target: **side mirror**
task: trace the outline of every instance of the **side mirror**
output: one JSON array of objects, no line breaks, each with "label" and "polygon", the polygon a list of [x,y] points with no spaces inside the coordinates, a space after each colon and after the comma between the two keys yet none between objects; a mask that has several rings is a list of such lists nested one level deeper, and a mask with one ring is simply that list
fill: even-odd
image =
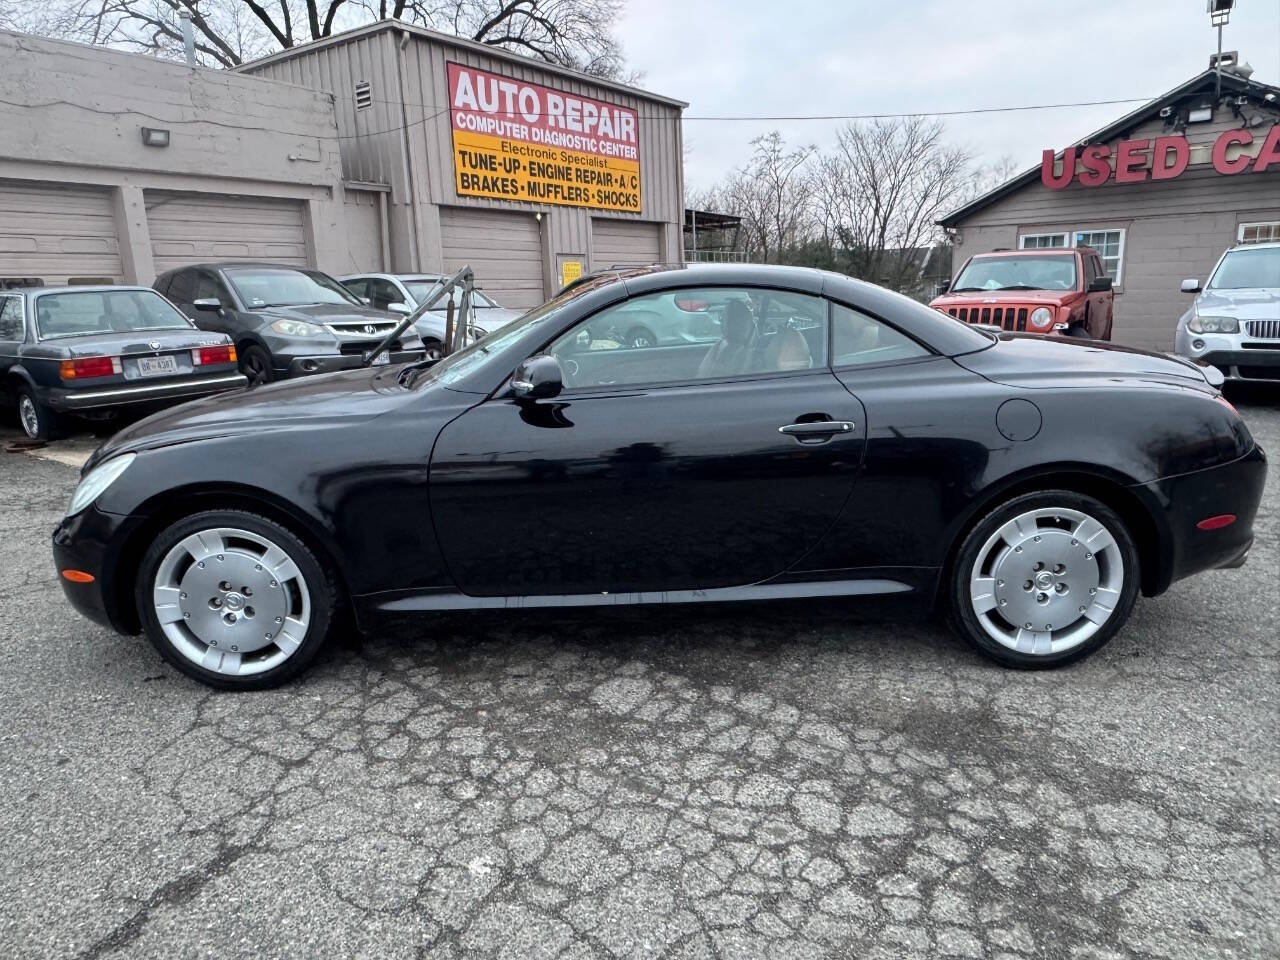
[{"label": "side mirror", "polygon": [[405,302],[394,302],[388,303],[385,309],[389,312],[401,315],[408,315],[413,311]]},{"label": "side mirror", "polygon": [[192,305],[196,310],[204,311],[219,312],[222,308],[221,301],[217,298],[201,298],[193,300]]},{"label": "side mirror", "polygon": [[1188,278],[1183,281],[1180,288],[1182,293],[1200,293],[1202,289],[1200,282],[1194,278]]},{"label": "side mirror", "polygon": [[1090,283],[1088,288],[1088,292],[1107,292],[1113,290],[1113,281],[1111,277],[1095,277]]},{"label": "side mirror", "polygon": [[520,399],[549,399],[558,396],[564,387],[563,372],[557,359],[553,356],[546,354],[539,354],[526,359],[517,368],[511,380],[511,386],[516,397]]}]

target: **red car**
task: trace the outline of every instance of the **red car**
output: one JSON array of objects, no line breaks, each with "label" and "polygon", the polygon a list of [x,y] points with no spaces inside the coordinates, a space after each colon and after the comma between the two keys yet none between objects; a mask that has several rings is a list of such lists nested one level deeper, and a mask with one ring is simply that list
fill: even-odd
[{"label": "red car", "polygon": [[970,257],[944,294],[932,300],[930,306],[963,321],[998,326],[1009,331],[1061,335],[1102,340],[1111,340],[1114,303],[1113,281],[1106,273],[1100,256],[1095,249],[1083,246],[1070,249],[999,250]]}]

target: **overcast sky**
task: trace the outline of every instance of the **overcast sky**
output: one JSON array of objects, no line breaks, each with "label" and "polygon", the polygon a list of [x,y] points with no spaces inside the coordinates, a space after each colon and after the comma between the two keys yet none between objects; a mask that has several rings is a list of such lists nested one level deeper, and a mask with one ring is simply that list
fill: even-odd
[{"label": "overcast sky", "polygon": [[[707,187],[747,159],[751,138],[778,127],[792,144],[829,142],[839,122],[736,122],[693,119],[709,115],[781,116],[931,111],[1158,96],[1206,68],[1217,43],[1202,0],[899,0],[883,4],[862,0],[630,0],[619,34],[631,66],[645,72],[641,87],[690,102],[685,123],[686,181],[690,187]],[[989,163],[1009,154],[1022,168],[1038,163],[1042,148],[1065,146],[1133,109],[1134,104],[945,118],[950,137]],[[1280,84],[1280,0],[1240,0],[1224,35],[1224,50],[1239,50],[1259,80]]]}]

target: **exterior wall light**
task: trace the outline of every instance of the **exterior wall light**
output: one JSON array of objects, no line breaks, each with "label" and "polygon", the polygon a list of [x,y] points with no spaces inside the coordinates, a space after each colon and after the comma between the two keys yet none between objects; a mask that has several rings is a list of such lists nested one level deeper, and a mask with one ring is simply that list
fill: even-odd
[{"label": "exterior wall light", "polygon": [[150,128],[145,126],[141,128],[141,137],[144,145],[154,147],[168,147],[170,140],[170,130],[161,128]]}]

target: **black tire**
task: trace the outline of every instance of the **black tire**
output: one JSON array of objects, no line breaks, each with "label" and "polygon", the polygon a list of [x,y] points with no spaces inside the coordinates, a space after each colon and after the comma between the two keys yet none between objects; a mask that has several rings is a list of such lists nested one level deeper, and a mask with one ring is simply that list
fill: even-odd
[{"label": "black tire", "polygon": [[625,345],[629,348],[648,348],[657,346],[657,339],[654,333],[646,327],[636,326],[628,330],[625,336]]},{"label": "black tire", "polygon": [[270,355],[267,351],[257,344],[248,344],[238,351],[240,372],[248,378],[250,387],[272,382],[275,378]]},{"label": "black tire", "polygon": [[424,339],[424,359],[437,360],[444,358],[443,345],[441,341],[434,339]]},{"label": "black tire", "polygon": [[1069,327],[1064,333],[1065,336],[1078,339],[1092,339],[1083,325],[1077,324]]},{"label": "black tire", "polygon": [[64,434],[64,424],[62,418],[39,399],[34,389],[27,384],[20,385],[15,393],[19,424],[27,438],[51,442]]},{"label": "black tire", "polygon": [[[1080,660],[1103,646],[1117,634],[1129,618],[1138,594],[1140,582],[1139,554],[1132,536],[1119,516],[1105,504],[1090,496],[1067,490],[1049,490],[1015,497],[980,519],[966,534],[943,586],[945,611],[950,627],[989,658],[1005,666],[1023,669],[1052,669]],[[1078,512],[1100,523],[1113,538],[1123,572],[1123,578],[1113,610],[1097,631],[1077,645],[1060,651],[1036,654],[1016,650],[997,641],[983,626],[971,595],[971,578],[979,558],[990,538],[1013,519],[1034,510],[1043,508]]]},{"label": "black tire", "polygon": [[[228,690],[259,690],[278,686],[297,676],[309,666],[329,639],[332,624],[341,621],[342,610],[336,576],[290,529],[266,517],[237,509],[205,511],[175,522],[161,532],[146,551],[139,566],[135,588],[135,601],[144,632],[163,658],[183,673],[211,687]],[[244,676],[231,676],[204,668],[181,653],[167,637],[156,614],[152,593],[161,562],[171,548],[194,533],[222,527],[238,528],[268,539],[287,553],[306,583],[311,603],[310,620],[306,631],[296,650],[284,662],[269,670]]]}]

